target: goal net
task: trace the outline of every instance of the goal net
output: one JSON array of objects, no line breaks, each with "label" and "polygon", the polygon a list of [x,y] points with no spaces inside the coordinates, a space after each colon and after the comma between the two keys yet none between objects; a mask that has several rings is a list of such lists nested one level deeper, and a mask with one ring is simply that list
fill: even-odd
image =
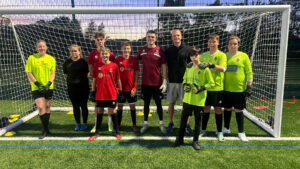
[{"label": "goal net", "polygon": [[[104,31],[107,37],[106,46],[112,50],[116,56],[121,55],[120,46],[122,41],[130,41],[132,48],[132,55],[136,55],[139,48],[146,44],[145,35],[148,30],[155,30],[158,34],[157,45],[165,48],[172,44],[170,31],[175,28],[179,28],[183,35],[183,42],[190,46],[198,46],[204,51],[208,51],[207,42],[208,34],[215,33],[220,35],[220,42],[219,49],[227,53],[227,41],[230,35],[240,36],[242,43],[239,50],[248,54],[252,64],[254,76],[253,87],[253,95],[249,98],[245,115],[251,120],[276,137],[280,136],[282,105],[286,55],[289,14],[289,6],[221,6],[219,7],[187,7],[113,8],[90,8],[38,9],[4,9],[0,11],[0,53],[1,57],[0,64],[0,118],[9,116],[12,124],[14,116],[26,117],[33,112],[36,113],[28,79],[24,68],[29,55],[36,53],[35,42],[40,39],[45,40],[49,49],[47,53],[55,57],[57,64],[54,95],[52,103],[52,110],[71,110],[71,104],[68,98],[66,82],[63,75],[62,65],[69,56],[68,47],[73,44],[81,45],[85,59],[89,53],[96,48],[93,38],[94,33],[98,31]],[[9,129],[2,127],[2,133]]]}]

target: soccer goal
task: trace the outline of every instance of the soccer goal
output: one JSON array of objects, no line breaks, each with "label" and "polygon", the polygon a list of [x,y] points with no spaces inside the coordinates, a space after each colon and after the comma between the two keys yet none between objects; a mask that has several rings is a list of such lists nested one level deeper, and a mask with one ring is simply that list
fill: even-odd
[{"label": "soccer goal", "polygon": [[[220,50],[227,52],[227,40],[230,35],[236,35],[240,37],[242,42],[240,50],[247,53],[251,60],[254,74],[253,95],[247,100],[248,106],[245,115],[252,121],[275,137],[280,137],[281,120],[287,46],[290,7],[286,5],[278,6],[220,6],[198,7],[153,7],[143,8],[139,7],[133,8],[68,8],[32,9],[28,8],[20,9],[12,8],[0,9],[0,53],[1,57],[0,64],[0,117],[9,117],[13,115],[19,115],[21,119],[9,126],[15,126],[33,117],[37,114],[31,94],[29,81],[24,70],[25,64],[29,55],[35,53],[35,42],[40,39],[45,40],[49,48],[47,52],[56,58],[57,66],[54,97],[52,103],[52,110],[71,110],[71,104],[68,99],[66,81],[63,76],[62,65],[69,56],[68,47],[72,44],[82,45],[83,55],[87,58],[90,51],[96,48],[93,39],[93,34],[98,31],[105,31],[107,37],[106,44],[117,56],[121,54],[120,47],[121,42],[129,40],[132,45],[132,55],[136,55],[138,48],[146,44],[145,35],[148,30],[155,30],[158,34],[157,44],[164,48],[172,44],[170,31],[176,27],[182,30],[183,42],[191,46],[197,46],[207,52],[207,38],[210,33],[220,34]],[[2,127],[1,135],[13,127]]]}]

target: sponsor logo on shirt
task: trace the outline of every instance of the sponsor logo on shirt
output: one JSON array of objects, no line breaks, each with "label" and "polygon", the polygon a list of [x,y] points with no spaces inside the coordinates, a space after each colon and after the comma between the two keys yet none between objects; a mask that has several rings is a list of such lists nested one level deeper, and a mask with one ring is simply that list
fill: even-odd
[{"label": "sponsor logo on shirt", "polygon": [[98,70],[101,70],[101,67],[98,67]]},{"label": "sponsor logo on shirt", "polygon": [[238,57],[236,60],[236,62],[239,62],[240,61]]},{"label": "sponsor logo on shirt", "polygon": [[227,68],[227,70],[225,71],[230,72],[237,72],[238,66],[236,65],[228,65]]},{"label": "sponsor logo on shirt", "polygon": [[139,55],[143,56],[141,55],[146,55],[147,53],[144,52]]},{"label": "sponsor logo on shirt", "polygon": [[113,73],[112,72],[112,68],[110,68],[109,72]]},{"label": "sponsor logo on shirt", "polygon": [[154,54],[156,56],[160,58],[161,57],[159,53],[159,50],[156,50]]}]

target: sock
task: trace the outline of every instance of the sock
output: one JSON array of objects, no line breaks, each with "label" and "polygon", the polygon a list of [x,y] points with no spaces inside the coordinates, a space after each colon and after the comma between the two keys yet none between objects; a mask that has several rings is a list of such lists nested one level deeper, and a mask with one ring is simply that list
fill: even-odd
[{"label": "sock", "polygon": [[45,132],[46,130],[46,125],[45,122],[46,124],[45,120],[46,116],[45,118],[46,114],[44,114],[39,116],[43,127]]},{"label": "sock", "polygon": [[111,115],[108,115],[108,122],[112,123],[110,122],[112,122],[112,118]]},{"label": "sock", "polygon": [[116,133],[118,134],[119,132],[119,128],[117,126],[117,115],[116,114],[112,114],[111,117],[113,123],[113,127]]},{"label": "sock", "polygon": [[205,112],[203,113],[202,126],[202,130],[206,130],[208,121],[209,120],[210,112]]},{"label": "sock", "polygon": [[123,110],[117,110],[117,114],[118,124],[120,127],[122,119],[122,114]]},{"label": "sock", "polygon": [[136,125],[136,109],[130,110],[131,112],[132,124],[135,125]]},{"label": "sock", "polygon": [[163,121],[158,122],[161,124],[159,125],[163,125]]},{"label": "sock", "polygon": [[240,133],[244,132],[244,117],[243,112],[236,112],[236,119],[238,127],[238,132]]},{"label": "sock", "polygon": [[144,121],[144,125],[148,125],[148,121]]},{"label": "sock", "polygon": [[50,132],[49,131],[49,125],[50,117],[50,113],[46,113],[46,121],[45,119],[46,125],[46,131]]},{"label": "sock", "polygon": [[99,132],[102,122],[103,116],[103,114],[97,114],[96,123],[96,133]]},{"label": "sock", "polygon": [[228,111],[224,110],[224,127],[228,129],[230,128],[230,123],[232,112],[233,111]]},{"label": "sock", "polygon": [[217,131],[220,132],[222,131],[222,114],[215,114],[216,125],[217,127]]}]

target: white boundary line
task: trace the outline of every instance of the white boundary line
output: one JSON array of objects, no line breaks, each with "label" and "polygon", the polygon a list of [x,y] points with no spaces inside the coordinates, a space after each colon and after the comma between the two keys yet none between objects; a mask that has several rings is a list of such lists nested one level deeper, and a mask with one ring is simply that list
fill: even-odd
[{"label": "white boundary line", "polygon": [[[40,141],[45,140],[64,141],[69,141],[84,140],[88,141],[88,137],[45,137],[45,138],[41,140],[36,137],[0,137],[0,141],[34,141],[38,140]],[[176,137],[174,136],[161,136],[163,137],[155,136],[125,136],[120,140],[164,140],[175,141]],[[282,137],[278,138],[270,137],[246,137],[251,141],[296,141],[300,141],[300,137]],[[116,137],[110,136],[101,136],[96,139],[97,140],[117,140]],[[201,141],[202,140],[217,140],[217,138],[215,137],[203,137],[198,139]],[[226,141],[227,140],[239,140],[239,138],[237,137],[224,137]],[[194,138],[192,137],[185,137],[185,140],[191,140]]]}]

